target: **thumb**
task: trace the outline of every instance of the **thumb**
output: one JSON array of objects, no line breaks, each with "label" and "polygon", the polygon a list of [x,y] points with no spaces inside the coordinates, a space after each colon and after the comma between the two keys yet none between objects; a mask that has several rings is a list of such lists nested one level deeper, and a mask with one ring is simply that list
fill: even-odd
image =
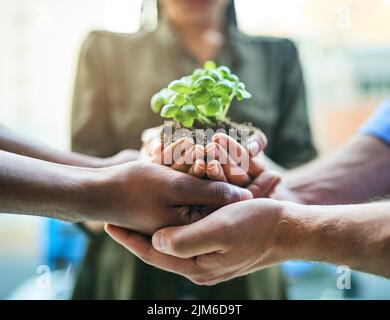
[{"label": "thumb", "polygon": [[251,135],[247,143],[247,148],[250,156],[253,157],[257,155],[262,151],[264,150],[267,145],[267,139],[265,135],[261,130],[257,129],[256,129],[255,133]]},{"label": "thumb", "polygon": [[152,240],[153,247],[160,252],[181,258],[188,258],[214,252],[220,249],[220,245],[215,239],[215,231],[214,225],[207,216],[204,219],[189,225],[178,227],[169,227],[159,230],[153,235]]},{"label": "thumb", "polygon": [[182,205],[189,205],[208,206],[212,208],[219,208],[240,201],[249,200],[253,198],[252,194],[249,190],[226,183],[222,182],[216,182],[198,179],[190,176],[188,176],[191,180],[189,189],[188,187],[179,188],[179,192]]},{"label": "thumb", "polygon": [[264,171],[264,172],[254,179],[248,187],[248,188],[252,193],[254,198],[268,197],[274,190],[276,186],[280,183],[281,179],[280,175],[277,173],[273,171]]}]

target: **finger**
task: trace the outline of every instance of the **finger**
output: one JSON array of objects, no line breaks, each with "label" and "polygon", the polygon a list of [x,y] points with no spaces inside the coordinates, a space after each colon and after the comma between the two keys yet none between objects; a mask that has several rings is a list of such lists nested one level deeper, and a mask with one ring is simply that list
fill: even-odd
[{"label": "finger", "polygon": [[204,150],[205,155],[206,159],[206,162],[209,162],[218,158],[219,156],[219,151],[218,146],[215,142],[211,142],[207,144]]},{"label": "finger", "polygon": [[247,149],[245,148],[233,138],[225,134],[219,133],[214,135],[213,139],[218,145],[226,150],[228,155],[237,165],[246,170],[248,175],[252,178],[256,177],[264,170],[262,161],[261,160],[260,151],[265,147],[266,143],[265,135],[258,129],[258,132],[252,135],[248,141]]},{"label": "finger", "polygon": [[243,167],[242,164],[238,165],[230,156],[227,152],[222,146],[218,146],[217,159],[221,165],[228,182],[240,186],[246,186],[250,183],[251,179],[248,174],[248,168]]},{"label": "finger", "polygon": [[223,169],[220,163],[216,160],[212,160],[207,164],[206,171],[207,175],[210,180],[218,181],[222,181],[227,182],[227,178],[226,177]]},{"label": "finger", "polygon": [[[173,154],[173,163],[180,163],[180,161],[185,161],[186,158],[185,157],[186,153],[190,151],[193,146],[194,146],[194,142],[192,138],[185,137],[185,138],[180,139],[181,141],[181,143],[177,145],[172,148]],[[187,156],[191,154],[189,153],[189,154]]]},{"label": "finger", "polygon": [[244,157],[246,157],[249,161],[249,155],[246,150],[238,141],[231,137],[223,133],[217,133],[212,137],[212,141],[214,142],[226,150],[229,156],[238,164],[240,164],[242,160],[240,160]]},{"label": "finger", "polygon": [[215,236],[217,231],[212,216],[207,217],[190,225],[179,227],[168,227],[158,231],[153,235],[152,240],[153,247],[158,251],[170,255],[181,258],[190,258],[221,250],[223,246],[220,240],[217,240]]},{"label": "finger", "polygon": [[200,159],[198,160],[204,160],[204,156],[205,152],[204,147],[205,146],[197,144],[195,145],[194,156],[194,160]]},{"label": "finger", "polygon": [[176,162],[183,156],[184,152],[190,148],[194,143],[193,140],[187,137],[184,137],[167,146],[164,146],[164,148],[162,152],[154,157],[153,162],[169,166]]},{"label": "finger", "polygon": [[253,157],[260,153],[262,151],[266,148],[268,142],[266,137],[264,133],[260,130],[259,129],[255,129],[255,133],[250,136],[247,143],[246,148],[247,149],[250,156]]},{"label": "finger", "polygon": [[164,148],[164,146],[161,142],[152,147],[152,152],[151,156],[154,157],[160,155]]},{"label": "finger", "polygon": [[174,163],[171,167],[172,169],[183,172],[189,172],[189,170],[194,164],[197,159],[203,161],[204,157],[204,148],[202,145],[194,144],[185,153],[183,157],[178,161]]},{"label": "finger", "polygon": [[260,175],[265,169],[264,166],[263,152],[254,157],[251,157],[249,161],[249,166],[248,175],[253,179]]},{"label": "finger", "polygon": [[281,179],[280,175],[275,172],[269,171],[265,171],[252,181],[248,188],[252,193],[254,198],[267,197],[273,192],[276,186],[280,183]]},{"label": "finger", "polygon": [[182,156],[176,161],[171,165],[171,168],[177,171],[185,172],[187,173],[192,165],[193,165],[195,158],[195,149],[196,145],[192,145],[189,149],[185,151],[183,156]]},{"label": "finger", "polygon": [[204,160],[202,159],[196,159],[194,163],[190,168],[188,172],[191,175],[198,178],[202,178],[205,176],[206,172],[206,164]]},{"label": "finger", "polygon": [[163,144],[161,143],[157,144],[151,149],[151,151],[147,156],[146,160],[159,164],[162,164],[162,155],[161,155],[164,148]]},{"label": "finger", "polygon": [[252,195],[250,191],[233,185],[222,182],[217,182],[198,179],[189,175],[181,174],[174,181],[173,179],[172,189],[170,193],[170,199],[171,205],[176,205],[189,206],[193,205],[202,206],[208,206],[212,208],[218,208],[239,201],[251,199]]},{"label": "finger", "polygon": [[143,132],[141,136],[141,140],[143,143],[143,148],[148,155],[151,156],[159,145],[162,145],[161,140],[161,136],[162,126],[161,126],[153,128],[149,129],[148,129]]},{"label": "finger", "polygon": [[106,232],[116,241],[143,261],[148,264],[150,264],[164,270],[169,271],[183,275],[190,275],[196,272],[196,266],[193,260],[189,259],[187,260],[163,254],[155,250],[148,238],[140,234],[127,230],[126,229],[108,224],[105,227]]}]

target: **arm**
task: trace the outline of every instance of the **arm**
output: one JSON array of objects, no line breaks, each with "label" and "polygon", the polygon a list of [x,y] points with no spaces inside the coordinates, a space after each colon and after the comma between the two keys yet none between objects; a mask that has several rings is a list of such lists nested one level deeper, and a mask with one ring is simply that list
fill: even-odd
[{"label": "arm", "polygon": [[217,208],[233,201],[238,201],[250,198],[250,193],[246,190],[223,183],[204,181],[159,165],[143,164],[135,161],[121,165],[100,169],[88,169],[61,165],[0,151],[0,212],[46,216],[75,222],[94,221],[99,221],[111,223],[149,234],[163,226],[189,223],[202,217],[201,212],[190,209],[194,206],[206,206],[212,208]]},{"label": "arm", "polygon": [[275,199],[284,199],[311,204],[331,204],[364,202],[376,197],[382,197],[390,193],[390,170],[388,170],[390,162],[390,100],[385,100],[373,114],[360,130],[361,134],[355,138],[331,156],[315,161],[308,165],[292,171],[286,175],[285,183],[278,188],[275,194]]},{"label": "arm", "polygon": [[363,135],[355,138],[332,155],[315,161],[305,166],[288,172],[283,179],[283,183],[277,188],[273,197],[276,199],[295,201],[310,204],[330,204],[353,203],[363,202],[371,200],[376,197],[384,196],[390,193],[390,170],[388,170],[390,161],[390,147],[382,141],[370,136]]},{"label": "arm", "polygon": [[2,150],[21,155],[56,163],[76,166],[85,167],[93,167],[97,168],[121,163],[127,161],[131,161],[136,159],[139,153],[127,150],[113,157],[107,158],[97,158],[73,152],[63,152],[55,149],[43,144],[38,143],[32,140],[27,139],[0,125],[0,150]]},{"label": "arm", "polygon": [[93,210],[88,211],[88,202],[92,202],[92,194],[86,188],[89,180],[93,175],[94,171],[85,169],[61,165],[22,156],[0,150],[0,211],[9,213],[22,214],[38,215],[78,222],[90,219],[94,221],[94,215]]},{"label": "arm", "polygon": [[264,199],[257,199],[234,204],[221,209],[199,221],[187,226],[166,228],[154,233],[152,241],[142,236],[117,227],[107,226],[106,230],[112,237],[147,263],[185,276],[197,284],[212,285],[288,260],[296,260],[319,261],[347,265],[355,269],[390,277],[390,203],[382,203],[363,205],[335,206],[310,206]]},{"label": "arm", "polygon": [[390,278],[390,202],[380,202],[371,204],[324,206],[299,206],[286,203],[284,207],[285,220],[279,230],[278,246],[283,249],[283,256],[289,256],[293,259],[301,260],[327,262],[339,265],[346,265],[353,269],[383,276]]}]

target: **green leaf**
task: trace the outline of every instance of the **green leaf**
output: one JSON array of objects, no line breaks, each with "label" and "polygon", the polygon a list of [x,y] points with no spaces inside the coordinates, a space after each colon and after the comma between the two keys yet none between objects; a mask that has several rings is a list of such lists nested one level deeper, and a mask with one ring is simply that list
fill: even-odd
[{"label": "green leaf", "polygon": [[180,107],[184,105],[185,104],[187,100],[185,96],[179,93],[178,93],[171,97],[169,103],[172,104],[176,105]]},{"label": "green leaf", "polygon": [[203,75],[204,73],[203,69],[198,69],[200,68],[194,70],[192,75],[191,78],[192,81],[195,81]]},{"label": "green leaf", "polygon": [[153,112],[158,113],[160,112],[162,107],[164,106],[165,102],[165,100],[162,94],[160,92],[155,94],[154,94],[152,98],[151,99],[151,108]]},{"label": "green leaf", "polygon": [[190,118],[195,119],[198,117],[198,112],[195,106],[193,105],[183,105],[185,106],[181,107],[181,111],[183,112],[185,116]]},{"label": "green leaf", "polygon": [[160,93],[164,99],[166,103],[167,104],[171,96],[173,96],[175,93],[175,91],[173,91],[167,88],[165,88],[161,90]]},{"label": "green leaf", "polygon": [[216,70],[206,70],[205,75],[212,77],[215,81],[218,81],[224,79],[220,73]]},{"label": "green leaf", "polygon": [[236,83],[240,81],[237,75],[233,74],[231,74],[227,77],[228,79],[229,80]]},{"label": "green leaf", "polygon": [[231,70],[227,67],[225,66],[221,66],[216,69],[221,73],[221,75],[225,78],[226,78],[231,74]]},{"label": "green leaf", "polygon": [[191,128],[193,125],[194,120],[192,119],[184,119],[186,120],[182,121],[182,123],[184,127]]},{"label": "green leaf", "polygon": [[250,99],[252,96],[248,91],[240,89],[238,89],[236,93],[237,98],[239,97],[242,99],[240,100],[246,99]]},{"label": "green leaf", "polygon": [[221,102],[223,106],[225,106],[229,104],[230,106],[231,100],[230,96],[222,96],[221,98]]},{"label": "green leaf", "polygon": [[212,77],[208,76],[203,76],[196,80],[195,85],[201,88],[208,88],[214,85],[216,82]]},{"label": "green leaf", "polygon": [[175,113],[174,118],[177,122],[182,123],[186,120],[185,115],[180,112],[176,114]]},{"label": "green leaf", "polygon": [[175,91],[179,93],[186,94],[191,92],[192,88],[192,86],[186,82],[181,80],[175,80],[171,82],[168,87],[169,89]]},{"label": "green leaf", "polygon": [[251,98],[251,94],[247,91],[244,83],[240,81],[239,77],[231,72],[229,68],[225,66],[218,66],[212,61],[207,61],[204,65],[204,69],[195,69],[191,75],[181,77],[180,80],[176,80],[171,82],[168,87],[162,90],[151,98],[151,106],[154,112],[159,112],[164,117],[173,118],[183,126],[188,127],[193,126],[194,118],[206,125],[214,125],[219,119],[224,119],[234,96],[239,100]]},{"label": "green leaf", "polygon": [[173,104],[169,104],[164,106],[161,111],[161,116],[165,118],[171,118],[175,117],[175,116],[180,110],[181,109],[177,106]]},{"label": "green leaf", "polygon": [[203,110],[205,115],[209,117],[215,116],[220,110],[222,108],[222,104],[220,100],[216,98],[212,98],[207,104],[203,105]]},{"label": "green leaf", "polygon": [[212,97],[208,91],[209,90],[203,89],[202,89],[195,92],[190,96],[190,100],[191,100],[193,104],[197,105],[206,104]]},{"label": "green leaf", "polygon": [[246,90],[246,87],[244,83],[243,82],[239,82],[237,85],[237,88],[242,90]]},{"label": "green leaf", "polygon": [[183,76],[180,80],[186,83],[191,85],[191,76]]},{"label": "green leaf", "polygon": [[219,96],[229,95],[233,89],[233,86],[231,82],[227,80],[221,80],[214,85],[211,90],[214,94],[221,95]]},{"label": "green leaf", "polygon": [[217,68],[217,66],[215,62],[210,60],[208,62],[207,60],[204,64],[204,69],[213,70]]}]

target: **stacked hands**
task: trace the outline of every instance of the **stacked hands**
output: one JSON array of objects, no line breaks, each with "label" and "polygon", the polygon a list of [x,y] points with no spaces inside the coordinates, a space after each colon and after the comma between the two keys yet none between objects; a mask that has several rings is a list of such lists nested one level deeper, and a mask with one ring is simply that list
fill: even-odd
[{"label": "stacked hands", "polygon": [[[184,204],[180,208],[180,225],[166,221],[167,227],[156,231],[145,226],[144,233],[154,233],[151,239],[143,234],[110,224],[106,225],[106,231],[111,237],[145,262],[165,270],[181,274],[197,284],[211,285],[252,272],[264,266],[279,262],[278,257],[259,247],[261,243],[268,246],[276,236],[273,228],[279,220],[280,205],[275,201],[267,199],[252,199],[267,197],[272,193],[280,181],[280,176],[264,168],[262,152],[267,143],[264,133],[258,131],[252,135],[244,146],[228,135],[218,132],[205,147],[196,143],[190,138],[182,138],[166,146],[160,143],[159,128],[154,128],[144,135],[144,148],[141,153],[143,158],[160,165],[168,167],[174,171],[167,170],[167,174],[176,175],[175,171],[183,172],[173,180],[177,187],[161,185],[160,193],[166,187],[177,191]],[[249,228],[254,225],[262,225],[262,230]],[[265,212],[260,212],[256,207],[261,203]],[[242,250],[244,240],[246,251]],[[179,210],[175,205],[171,210]]]},{"label": "stacked hands", "polygon": [[194,143],[193,139],[187,137],[178,140],[165,148],[162,144],[158,144],[154,149],[151,156],[153,162],[169,166],[175,170],[187,173],[195,177],[200,178],[206,177],[210,180],[227,182],[241,187],[245,187],[249,189],[255,197],[264,197],[269,195],[280,180],[278,176],[273,173],[264,170],[262,155],[262,151],[266,145],[266,138],[260,131],[252,136],[246,147],[243,146],[231,137],[223,133],[218,133],[213,136],[210,143],[203,147],[202,145]]}]

